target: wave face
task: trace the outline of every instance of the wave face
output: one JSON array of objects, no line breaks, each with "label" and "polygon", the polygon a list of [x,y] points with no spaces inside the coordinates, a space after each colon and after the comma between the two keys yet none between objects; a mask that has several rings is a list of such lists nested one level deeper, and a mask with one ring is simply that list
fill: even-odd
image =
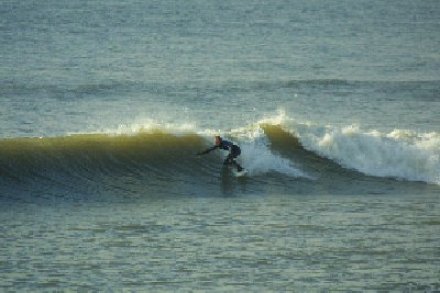
[{"label": "wave face", "polygon": [[25,138],[5,140],[0,143],[0,174],[4,181],[13,182],[32,191],[40,185],[58,187],[56,192],[62,191],[84,193],[100,193],[106,189],[125,188],[135,181],[143,181],[147,187],[167,178],[176,178],[190,171],[197,176],[205,169],[204,164],[194,159],[194,151],[203,147],[202,138],[196,135],[177,136],[159,131],[131,135],[85,134],[51,138]]},{"label": "wave face", "polygon": [[[0,168],[2,196],[14,197],[18,194],[42,194],[68,197],[73,194],[87,196],[129,195],[133,196],[167,194],[176,195],[184,193],[189,195],[228,193],[233,193],[237,187],[253,193],[272,191],[298,193],[337,192],[348,193],[371,192],[372,186],[379,184],[405,185],[403,181],[419,181],[440,186],[440,136],[435,133],[420,134],[408,131],[398,130],[388,133],[381,133],[377,131],[363,131],[358,127],[317,126],[309,123],[300,123],[282,115],[274,119],[266,119],[239,129],[227,131],[184,131],[156,125],[154,129],[131,129],[130,133],[78,134],[60,137],[7,139],[0,141]],[[242,152],[239,160],[249,171],[246,178],[234,178],[229,170],[222,166],[223,154],[219,150],[204,156],[195,156],[196,153],[212,145],[212,137],[216,132],[240,145]]]}]

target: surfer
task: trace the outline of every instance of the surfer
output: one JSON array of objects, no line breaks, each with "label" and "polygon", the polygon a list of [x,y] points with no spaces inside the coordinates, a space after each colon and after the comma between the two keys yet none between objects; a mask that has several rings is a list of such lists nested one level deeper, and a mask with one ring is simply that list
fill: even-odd
[{"label": "surfer", "polygon": [[233,165],[237,167],[237,171],[240,172],[244,169],[234,160],[241,154],[241,150],[240,147],[227,140],[222,139],[220,136],[215,136],[215,145],[209,148],[204,151],[198,153],[197,155],[203,155],[208,153],[216,149],[220,149],[229,151],[229,153],[225,160],[223,164],[226,165]]}]

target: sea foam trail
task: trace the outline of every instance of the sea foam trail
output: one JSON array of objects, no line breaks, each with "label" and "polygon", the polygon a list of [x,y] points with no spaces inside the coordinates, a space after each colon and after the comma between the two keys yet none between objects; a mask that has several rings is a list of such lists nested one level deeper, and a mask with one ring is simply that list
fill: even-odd
[{"label": "sea foam trail", "polygon": [[301,124],[294,121],[284,122],[290,132],[297,136],[303,147],[319,155],[335,161],[343,167],[356,170],[368,175],[383,177],[390,177],[412,181],[422,181],[430,183],[440,184],[440,135],[436,133],[417,133],[412,131],[396,130],[389,133],[383,133],[375,130],[365,131],[357,126],[338,127],[334,126],[319,126],[308,124]]}]

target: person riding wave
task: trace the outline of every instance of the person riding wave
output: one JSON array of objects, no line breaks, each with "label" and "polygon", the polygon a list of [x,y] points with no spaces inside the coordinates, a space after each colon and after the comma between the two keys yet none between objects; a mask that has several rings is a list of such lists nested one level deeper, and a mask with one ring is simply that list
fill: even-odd
[{"label": "person riding wave", "polygon": [[220,136],[215,136],[215,145],[209,148],[204,151],[198,153],[197,155],[203,155],[208,153],[216,149],[226,150],[230,152],[229,153],[225,160],[223,164],[226,165],[233,165],[237,167],[237,171],[240,172],[244,169],[234,160],[241,154],[241,150],[239,146],[227,140],[222,139]]}]

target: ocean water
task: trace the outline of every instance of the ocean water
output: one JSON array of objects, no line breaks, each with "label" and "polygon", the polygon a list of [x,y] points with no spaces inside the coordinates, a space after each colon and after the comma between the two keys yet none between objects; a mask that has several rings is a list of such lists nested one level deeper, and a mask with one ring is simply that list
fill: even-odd
[{"label": "ocean water", "polygon": [[[363,291],[434,292],[440,290],[440,1],[330,1],[324,0],[302,1],[197,1],[101,1],[22,1],[2,0],[0,10],[0,291],[232,291],[297,292],[320,291]],[[245,177],[236,178],[222,163],[225,153],[214,152],[204,156],[194,155],[214,144],[213,135],[220,135],[237,143],[243,151],[238,161],[249,171]]]}]

